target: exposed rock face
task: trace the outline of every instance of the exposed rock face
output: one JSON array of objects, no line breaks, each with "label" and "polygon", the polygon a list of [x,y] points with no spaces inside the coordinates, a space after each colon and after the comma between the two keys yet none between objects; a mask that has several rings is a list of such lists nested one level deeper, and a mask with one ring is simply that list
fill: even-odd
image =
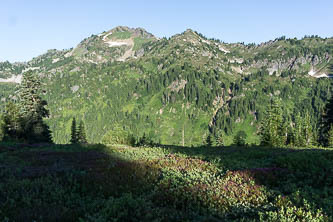
[{"label": "exposed rock face", "polygon": [[185,87],[185,86],[187,82],[186,80],[181,80],[179,81],[177,80],[173,82],[168,88],[172,90],[170,91],[175,91],[177,92]]}]

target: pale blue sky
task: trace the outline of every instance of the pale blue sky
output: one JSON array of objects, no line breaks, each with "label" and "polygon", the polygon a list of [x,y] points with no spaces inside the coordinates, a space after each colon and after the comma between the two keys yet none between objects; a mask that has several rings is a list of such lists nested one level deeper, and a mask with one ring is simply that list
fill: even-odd
[{"label": "pale blue sky", "polygon": [[199,32],[210,38],[214,37],[226,42],[242,42],[249,43],[254,42],[258,43],[270,40],[283,35],[300,38],[306,35],[318,35],[324,37],[333,37],[333,0],[282,0],[278,1],[262,0],[166,0],[162,1],[156,0],[119,0],[115,1],[111,0],[1,0],[0,5],[0,61],[26,61],[45,52],[49,49],[64,49],[74,47],[82,40],[92,34],[96,34],[120,25],[132,27],[142,27],[158,37],[169,37],[190,28]]}]

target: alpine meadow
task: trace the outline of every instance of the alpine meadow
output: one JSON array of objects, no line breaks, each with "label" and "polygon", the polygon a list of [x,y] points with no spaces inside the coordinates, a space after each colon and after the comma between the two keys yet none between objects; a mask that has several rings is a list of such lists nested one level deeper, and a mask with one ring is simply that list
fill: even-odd
[{"label": "alpine meadow", "polygon": [[112,29],[86,38],[73,48],[61,50],[52,49],[28,62],[0,62],[0,221],[11,221],[208,221],[333,221],[333,38],[326,38],[313,35],[297,39],[283,36],[260,44],[227,43],[215,38],[208,38],[196,31],[189,29],[168,38],[158,38],[144,29],[119,26]]}]

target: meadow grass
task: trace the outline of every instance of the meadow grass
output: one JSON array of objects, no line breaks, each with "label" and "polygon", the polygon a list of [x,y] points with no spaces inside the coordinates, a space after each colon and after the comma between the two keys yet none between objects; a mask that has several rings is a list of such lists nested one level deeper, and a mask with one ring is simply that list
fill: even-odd
[{"label": "meadow grass", "polygon": [[38,144],[32,145],[9,143],[1,143],[0,148],[0,220],[5,221],[332,221],[333,213],[333,149],[306,149],[247,147],[182,147],[172,146],[150,147],[108,146],[100,145],[60,145]]}]

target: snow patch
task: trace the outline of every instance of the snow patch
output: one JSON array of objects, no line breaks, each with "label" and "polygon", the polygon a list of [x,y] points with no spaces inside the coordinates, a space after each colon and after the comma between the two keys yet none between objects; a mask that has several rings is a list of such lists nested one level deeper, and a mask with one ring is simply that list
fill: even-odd
[{"label": "snow patch", "polygon": [[61,58],[56,58],[52,60],[52,63],[55,63],[59,61],[60,59]]},{"label": "snow patch", "polygon": [[309,75],[316,78],[320,78],[324,77],[328,78],[332,78],[332,77],[325,73],[320,73],[320,74],[315,71],[316,70],[311,69],[308,73]]},{"label": "snow patch", "polygon": [[129,45],[129,43],[124,41],[120,41],[108,40],[108,38],[107,40],[108,36],[112,35],[112,32],[108,32],[110,33],[105,34],[102,39],[106,44],[108,44],[109,47],[117,47],[125,45]]},{"label": "snow patch", "polygon": [[230,53],[230,51],[226,49],[219,45],[219,50],[225,53],[225,54]]},{"label": "snow patch", "polygon": [[208,45],[212,44],[210,42],[204,39],[200,40],[204,43],[208,44]]},{"label": "snow patch", "polygon": [[39,69],[41,68],[39,67],[30,67],[28,68],[27,68],[21,72],[24,73],[28,71],[40,70]]},{"label": "snow patch", "polygon": [[116,47],[126,45],[128,45],[128,43],[124,42],[110,41],[106,41],[106,42],[109,46],[110,47]]},{"label": "snow patch", "polygon": [[113,33],[111,32],[107,34],[103,37],[103,39],[101,40],[106,41],[108,40],[106,38]]},{"label": "snow patch", "polygon": [[324,73],[314,76],[315,78],[328,77],[330,77],[325,73]]},{"label": "snow patch", "polygon": [[314,76],[316,73],[312,68],[308,73],[310,76]]},{"label": "snow patch", "polygon": [[72,56],[74,50],[73,50],[69,52],[64,55],[65,58],[67,58],[71,56]]},{"label": "snow patch", "polygon": [[13,76],[7,79],[0,78],[0,82],[9,83],[16,83],[20,84],[22,80],[22,75],[16,75],[18,76],[12,75]]}]

